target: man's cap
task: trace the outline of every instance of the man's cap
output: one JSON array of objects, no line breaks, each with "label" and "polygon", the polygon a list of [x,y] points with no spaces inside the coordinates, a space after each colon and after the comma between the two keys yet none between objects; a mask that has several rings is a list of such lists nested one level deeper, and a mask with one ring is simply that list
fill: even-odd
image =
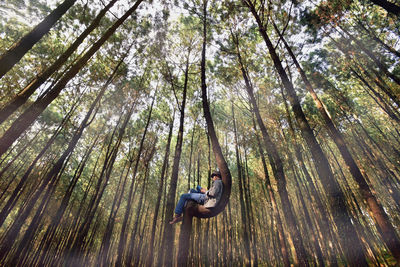
[{"label": "man's cap", "polygon": [[210,177],[212,178],[214,176],[219,176],[217,177],[222,178],[220,171],[216,171],[212,172],[212,173]]}]

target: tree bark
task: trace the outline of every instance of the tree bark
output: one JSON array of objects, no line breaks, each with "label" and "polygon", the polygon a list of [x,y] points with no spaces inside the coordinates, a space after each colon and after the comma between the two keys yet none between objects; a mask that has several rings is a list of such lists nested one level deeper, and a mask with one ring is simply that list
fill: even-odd
[{"label": "tree bark", "polygon": [[290,82],[272,43],[262,22],[252,2],[243,0],[249,8],[257,22],[259,31],[265,42],[276,69],[288,94],[288,98],[292,106],[293,111],[304,138],[308,146],[313,157],[314,163],[319,177],[323,183],[332,210],[332,214],[339,231],[340,241],[349,264],[354,265],[367,265],[364,254],[363,247],[355,229],[351,222],[351,217],[347,210],[343,193],[335,180],[328,161],[317,141],[307,120],[301,108],[299,100],[291,82]]},{"label": "tree bark", "polygon": [[293,237],[293,241],[298,260],[301,266],[308,266],[307,254],[305,250],[300,232],[296,224],[294,215],[291,209],[291,205],[288,197],[288,193],[286,187],[286,179],[283,167],[283,163],[281,158],[275,145],[272,141],[263,122],[254,94],[252,86],[242,62],[239,48],[238,40],[232,33],[232,36],[236,45],[236,51],[238,60],[244,81],[245,81],[245,88],[249,96],[251,105],[252,107],[262,134],[267,152],[270,156],[270,163],[275,177],[277,181],[278,190],[284,211],[285,216],[291,236]]},{"label": "tree bark", "polygon": [[249,232],[250,223],[247,219],[246,212],[246,208],[243,191],[243,177],[242,166],[239,153],[237,132],[235,116],[233,102],[231,106],[232,114],[233,125],[235,145],[236,161],[238,172],[239,199],[241,215],[242,225],[242,233],[244,241],[244,245],[246,254],[245,265],[250,267],[252,261],[250,249],[250,243]]},{"label": "tree bark", "polygon": [[[62,155],[57,161],[49,172],[43,180],[42,184],[37,191],[36,191],[25,209],[20,212],[22,216],[19,216],[18,221],[14,223],[13,227],[9,229],[3,240],[2,245],[0,245],[0,259],[4,260],[8,249],[15,241],[18,233],[25,222],[30,213],[33,209],[40,196],[47,186],[46,194],[51,191],[57,182],[61,170],[65,163],[67,158],[71,155],[75,147],[83,133],[84,129],[90,124],[88,123],[93,112],[96,113],[95,108],[97,106],[107,87],[108,86],[104,86],[97,96],[93,103],[91,105],[85,117],[71,139],[69,143],[67,148]],[[44,197],[41,203],[43,207],[45,198]],[[109,82],[111,82],[111,78],[110,76]],[[15,266],[15,263],[11,264]]]},{"label": "tree bark", "polygon": [[[189,55],[187,58],[184,77],[184,83],[183,90],[182,103],[180,107],[180,121],[174,157],[171,177],[169,191],[169,195],[167,199],[166,208],[166,216],[172,218],[174,213],[175,199],[178,178],[179,170],[179,166],[181,157],[184,129],[184,123],[186,103],[188,82],[189,68]],[[164,238],[167,245],[164,247],[163,252],[164,265],[168,266],[172,266],[173,262],[173,258],[169,255],[173,255],[174,241],[174,230],[173,226],[166,220],[164,228]],[[173,84],[170,85],[174,86]]]},{"label": "tree bark", "polygon": [[4,134],[0,139],[0,156],[4,154],[7,150],[15,141],[37,118],[55,98],[57,98],[61,91],[67,84],[80,70],[98,50],[111,36],[117,29],[137,8],[143,0],[137,0],[135,4],[104,33],[104,34],[80,59],[77,63],[73,65],[69,71],[59,81],[43,98],[39,99],[33,104],[21,115],[18,118]]},{"label": "tree bark", "polygon": [[154,221],[152,227],[150,238],[149,247],[150,245],[150,250],[147,259],[146,265],[148,266],[152,266],[153,264],[155,242],[154,241],[155,237],[155,233],[157,224],[157,220],[160,207],[161,199],[164,186],[164,181],[166,173],[166,170],[168,162],[170,150],[170,144],[171,144],[173,125],[174,119],[173,117],[169,125],[169,132],[166,147],[163,163],[161,171],[161,175],[160,182],[157,194],[157,200],[154,211]]},{"label": "tree bark", "polygon": [[21,91],[12,98],[0,111],[0,124],[4,122],[7,118],[21,106],[26,103],[29,97],[55,72],[61,67],[78,47],[82,42],[93,30],[97,28],[101,20],[110,8],[114,5],[117,0],[112,0],[97,16],[92,22],[79,36],[61,56],[50,66],[44,71],[37,76]]},{"label": "tree bark", "polygon": [[[286,267],[290,266],[290,257],[287,246],[285,242],[285,238],[284,234],[283,225],[278,209],[276,201],[275,195],[272,188],[266,161],[264,154],[264,150],[260,139],[257,133],[256,123],[253,116],[253,125],[261,158],[264,172],[264,176],[265,180],[264,184],[267,189],[269,198],[271,202],[273,212],[273,216],[274,216],[277,222],[277,226],[278,234],[279,244],[281,255],[278,255],[282,257],[283,265]],[[270,161],[272,161],[272,157],[269,152]]]},{"label": "tree bark", "polygon": [[[207,33],[207,0],[203,0],[203,35],[201,67],[201,78],[202,100],[203,110],[208,132],[208,136],[210,137],[214,155],[220,172],[221,172],[222,180],[224,186],[221,198],[216,207],[212,208],[212,210],[206,209],[202,206],[197,205],[193,208],[185,209],[185,213],[191,213],[184,216],[194,216],[202,218],[209,218],[215,216],[224,210],[229,200],[231,189],[231,175],[226,161],[223,155],[222,150],[217,137],[212,118],[207,97],[206,72],[206,55]],[[188,230],[182,233],[182,238],[180,238],[179,253],[185,253],[181,261],[185,266],[187,262],[187,252],[183,252],[183,250],[188,250],[190,247],[184,247],[184,244],[190,244],[190,231]],[[187,221],[181,226],[187,229],[191,228],[191,219]]]},{"label": "tree bark", "polygon": [[33,29],[27,34],[23,37],[17,42],[12,45],[0,58],[0,79],[17,63],[18,63],[23,56],[46,34],[49,32],[52,27],[69,9],[77,0],[66,0],[55,9],[41,22]]},{"label": "tree bark", "polygon": [[123,219],[123,222],[121,228],[119,241],[118,246],[116,265],[121,266],[124,264],[130,264],[129,262],[127,263],[124,261],[124,257],[126,250],[127,233],[128,221],[131,211],[133,202],[134,190],[133,191],[135,181],[140,160],[146,136],[150,123],[153,107],[155,99],[154,95],[150,108],[149,113],[144,130],[140,143],[136,160],[133,172],[132,179],[127,200],[127,205]]},{"label": "tree bark", "polygon": [[305,73],[296,58],[293,52],[283,36],[281,34],[275,23],[273,23],[274,27],[284,44],[288,52],[296,66],[308,91],[309,91],[320,113],[324,120],[330,136],[333,140],[338,148],[350,172],[359,186],[361,193],[367,204],[370,210],[370,214],[374,219],[378,227],[378,229],[385,243],[388,247],[395,258],[400,262],[400,241],[395,230],[383,208],[377,200],[366,180],[359,168],[352,156],[342,135],[336,127],[330,117],[322,102],[318,97],[314,90]]}]

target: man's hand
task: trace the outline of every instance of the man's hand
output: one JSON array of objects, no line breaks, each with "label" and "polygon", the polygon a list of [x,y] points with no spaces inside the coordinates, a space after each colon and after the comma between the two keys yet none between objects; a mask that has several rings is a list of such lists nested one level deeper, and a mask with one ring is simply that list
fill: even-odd
[{"label": "man's hand", "polygon": [[201,190],[201,193],[206,193],[207,189],[203,188],[201,188],[200,192]]}]

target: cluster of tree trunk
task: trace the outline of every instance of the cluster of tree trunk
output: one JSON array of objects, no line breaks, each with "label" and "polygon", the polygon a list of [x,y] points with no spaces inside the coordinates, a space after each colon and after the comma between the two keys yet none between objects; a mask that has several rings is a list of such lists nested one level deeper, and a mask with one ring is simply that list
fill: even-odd
[{"label": "cluster of tree trunk", "polygon": [[[244,104],[232,97],[224,115],[215,114],[209,99],[206,51],[211,30],[208,0],[193,8],[201,22],[201,47],[199,68],[191,60],[196,52],[195,44],[187,45],[183,64],[177,67],[161,59],[159,63],[166,66],[157,79],[147,68],[159,68],[152,60],[143,60],[142,73],[134,78],[120,82],[121,70],[130,56],[135,39],[113,64],[107,79],[89,97],[83,92],[71,104],[58,124],[37,129],[49,106],[56,105],[67,85],[76,78],[94,56],[130,18],[144,1],[137,0],[79,56],[75,55],[84,41],[97,30],[117,0],[110,0],[60,56],[0,107],[0,122],[3,131],[0,137],[0,266],[202,266],[256,266],[260,265],[309,266],[342,265],[356,266],[399,264],[400,260],[400,166],[399,162],[400,80],[397,71],[345,26],[340,25],[334,29],[336,35],[326,34],[339,53],[351,64],[348,74],[376,105],[393,130],[387,131],[373,114],[365,114],[368,124],[360,120],[345,95],[317,70],[311,73],[302,64],[283,27],[270,12],[269,5],[263,1],[242,0],[237,3],[256,26],[277,79],[277,101],[283,104],[280,115],[273,116],[274,109],[265,110],[266,99],[254,78],[252,65],[246,57],[245,35],[231,22],[227,39],[232,44],[228,51],[242,88],[237,92],[246,94]],[[9,48],[0,58],[0,79],[10,74],[17,64],[51,29],[74,4],[76,0],[65,0],[31,31]],[[186,189],[206,181],[210,187],[210,173],[214,168],[221,172],[224,189],[221,199],[215,208],[209,209],[194,202],[186,203],[182,225],[170,225],[182,183]],[[379,45],[393,58],[400,60],[400,53],[359,21],[355,27]],[[303,102],[292,75],[291,68],[296,69],[300,83],[311,97],[319,122],[314,122]],[[319,90],[331,93],[344,121],[336,121],[337,116],[331,116]],[[190,117],[191,97],[197,89],[205,122]],[[160,112],[166,91],[176,99],[175,110],[163,120]],[[399,7],[391,2],[371,0],[393,16],[399,16]],[[49,80],[51,85],[33,101],[29,101]],[[230,122],[217,124],[214,117],[225,116]],[[185,139],[188,123],[192,122],[191,137]],[[152,86],[156,80],[169,90]],[[183,70],[178,78],[174,68]],[[116,115],[108,111],[120,107]],[[193,80],[201,82],[196,89]],[[380,198],[379,192],[389,193]],[[176,110],[180,119],[174,119]],[[273,35],[279,40],[274,44]]]}]

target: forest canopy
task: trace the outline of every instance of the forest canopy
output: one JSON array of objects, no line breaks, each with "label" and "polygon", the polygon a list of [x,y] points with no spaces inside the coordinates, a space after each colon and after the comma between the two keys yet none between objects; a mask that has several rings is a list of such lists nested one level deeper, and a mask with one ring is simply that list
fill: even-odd
[{"label": "forest canopy", "polygon": [[[400,0],[327,0],[323,1],[251,0],[224,1],[202,0],[149,1],[103,0],[8,0],[0,2],[0,266],[326,266],[394,266],[400,262]],[[209,189],[212,185],[211,172],[221,171],[223,194],[216,207],[208,209],[191,201],[187,202],[182,223],[170,224],[179,196],[200,185]]]}]

